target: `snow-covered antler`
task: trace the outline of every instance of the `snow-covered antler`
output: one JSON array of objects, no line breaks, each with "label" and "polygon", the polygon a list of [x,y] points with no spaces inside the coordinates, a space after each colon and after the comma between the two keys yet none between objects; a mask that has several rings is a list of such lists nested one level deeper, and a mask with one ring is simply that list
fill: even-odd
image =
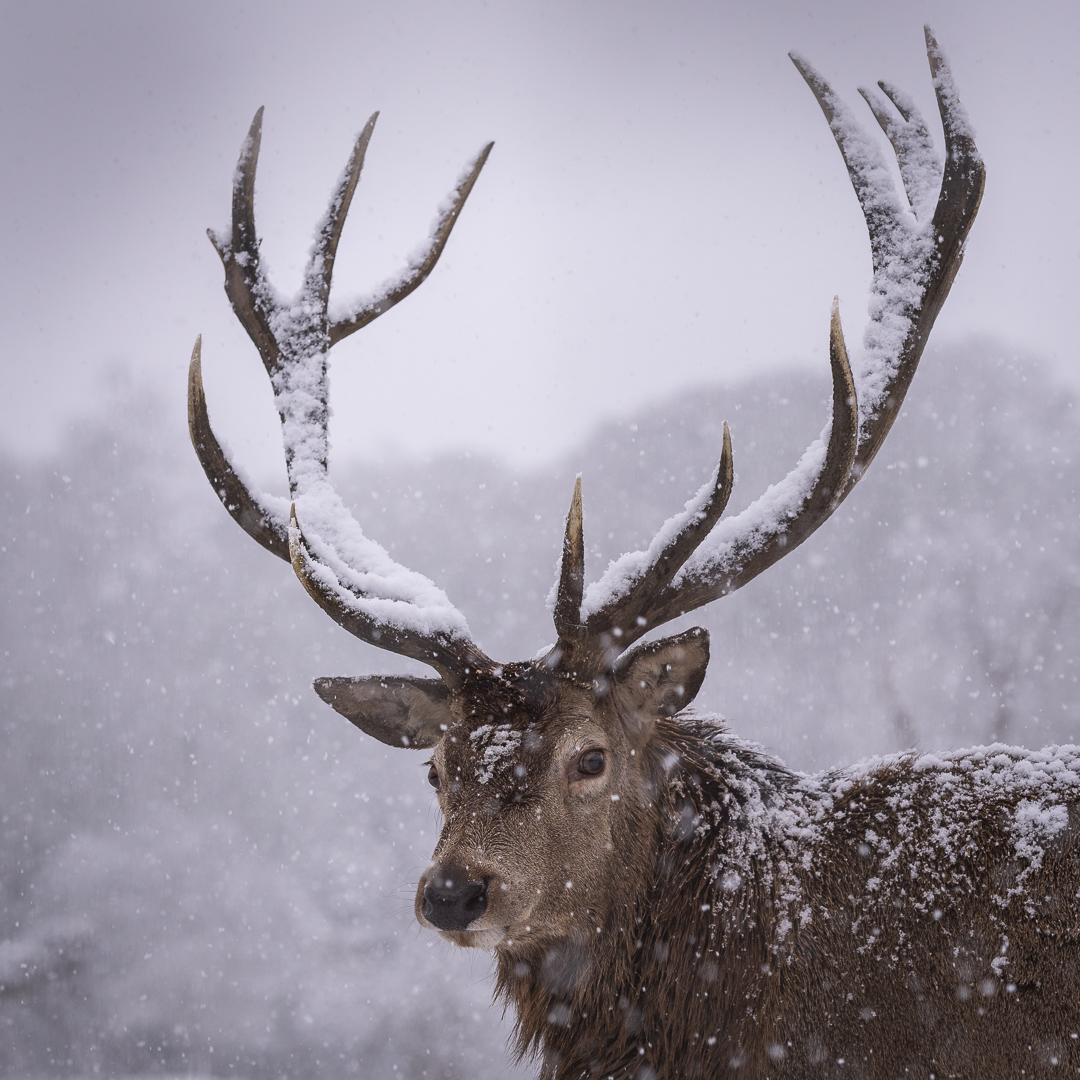
[{"label": "snow-covered antler", "polygon": [[650,629],[740,588],[804,541],[831,515],[862,475],[880,447],[897,416],[933,324],[961,263],[964,243],[978,209],[986,173],[944,56],[927,26],[927,51],[943,127],[946,151],[944,169],[936,155],[926,125],[908,96],[886,83],[878,83],[899,115],[875,91],[861,90],[896,153],[906,198],[897,193],[886,159],[823,77],[796,53],[791,58],[820,103],[843,156],[868,227],[873,259],[873,281],[865,354],[853,376],[848,363],[837,307],[833,307],[830,342],[833,388],[832,419],[820,438],[810,446],[792,472],[739,515],[713,526],[725,500],[716,498],[731,467],[727,430],[719,476],[705,485],[681,514],[667,522],[648,549],[630,553],[613,562],[601,579],[583,591],[580,489],[574,492],[555,607],[559,641],[547,662],[584,671],[610,665],[633,642]]},{"label": "snow-covered antler", "polygon": [[381,546],[367,538],[330,483],[327,475],[328,353],[332,345],[374,320],[414,290],[433,269],[493,145],[488,143],[465,171],[436,219],[427,245],[397,276],[374,293],[330,314],[329,297],[336,250],[378,114],[373,114],[359,137],[317,232],[299,293],[289,301],[279,297],[270,283],[261,260],[254,218],[254,186],[263,110],[258,109],[243,145],[233,180],[231,237],[225,238],[207,231],[225,267],[225,288],[234,311],[254,342],[271,380],[282,426],[292,508],[288,501],[254,492],[210,429],[201,374],[201,345],[197,340],[189,369],[189,426],[193,444],[211,484],[234,519],[260,544],[290,563],[310,594],[337,622],[363,640],[430,664],[452,685],[469,668],[491,663],[470,640],[465,619],[431,580],[395,562]]}]

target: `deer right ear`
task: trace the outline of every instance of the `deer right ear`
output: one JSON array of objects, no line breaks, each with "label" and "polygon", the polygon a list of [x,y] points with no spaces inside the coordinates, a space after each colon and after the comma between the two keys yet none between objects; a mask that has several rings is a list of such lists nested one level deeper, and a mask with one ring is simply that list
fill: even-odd
[{"label": "deer right ear", "polygon": [[451,723],[448,686],[440,679],[410,678],[373,677],[333,677],[316,679],[313,684],[315,691],[322,699],[363,731],[387,745],[417,749],[429,748],[437,744]]},{"label": "deer right ear", "polygon": [[693,628],[683,634],[638,646],[621,658],[613,674],[613,691],[624,722],[636,720],[649,726],[659,716],[672,716],[690,704],[699,691],[705,676],[709,659],[709,635],[703,628]]}]

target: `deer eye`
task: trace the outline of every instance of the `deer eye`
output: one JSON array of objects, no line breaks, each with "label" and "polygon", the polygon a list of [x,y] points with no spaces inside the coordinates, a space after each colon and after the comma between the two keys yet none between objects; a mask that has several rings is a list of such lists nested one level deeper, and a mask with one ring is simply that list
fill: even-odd
[{"label": "deer eye", "polygon": [[604,751],[600,749],[592,749],[582,754],[578,761],[577,768],[578,772],[586,776],[598,776],[604,771],[605,765]]},{"label": "deer eye", "polygon": [[440,778],[437,769],[433,763],[429,763],[428,782],[434,789],[439,790],[441,786]]}]

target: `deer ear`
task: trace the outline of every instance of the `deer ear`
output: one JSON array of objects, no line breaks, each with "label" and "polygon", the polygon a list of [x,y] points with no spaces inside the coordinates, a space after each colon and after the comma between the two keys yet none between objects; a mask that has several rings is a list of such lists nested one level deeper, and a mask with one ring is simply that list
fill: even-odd
[{"label": "deer ear", "polygon": [[313,684],[315,691],[322,699],[363,731],[387,745],[422,749],[434,746],[450,725],[449,688],[441,679],[374,677],[333,677],[316,679]]},{"label": "deer ear", "polygon": [[698,692],[704,679],[709,659],[709,635],[703,628],[694,628],[682,634],[639,646],[621,658],[613,673],[613,691],[620,716],[631,723],[649,724],[659,716],[671,716],[690,704]]}]

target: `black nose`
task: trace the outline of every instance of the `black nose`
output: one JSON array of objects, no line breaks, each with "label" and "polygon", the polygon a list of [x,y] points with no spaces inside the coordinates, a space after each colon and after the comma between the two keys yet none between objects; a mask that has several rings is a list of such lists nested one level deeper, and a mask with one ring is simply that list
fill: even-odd
[{"label": "black nose", "polygon": [[457,875],[439,869],[430,883],[424,886],[422,908],[424,917],[430,924],[441,930],[449,931],[466,929],[468,925],[483,915],[486,909],[488,883],[486,879],[477,881],[464,880],[464,874]]}]

